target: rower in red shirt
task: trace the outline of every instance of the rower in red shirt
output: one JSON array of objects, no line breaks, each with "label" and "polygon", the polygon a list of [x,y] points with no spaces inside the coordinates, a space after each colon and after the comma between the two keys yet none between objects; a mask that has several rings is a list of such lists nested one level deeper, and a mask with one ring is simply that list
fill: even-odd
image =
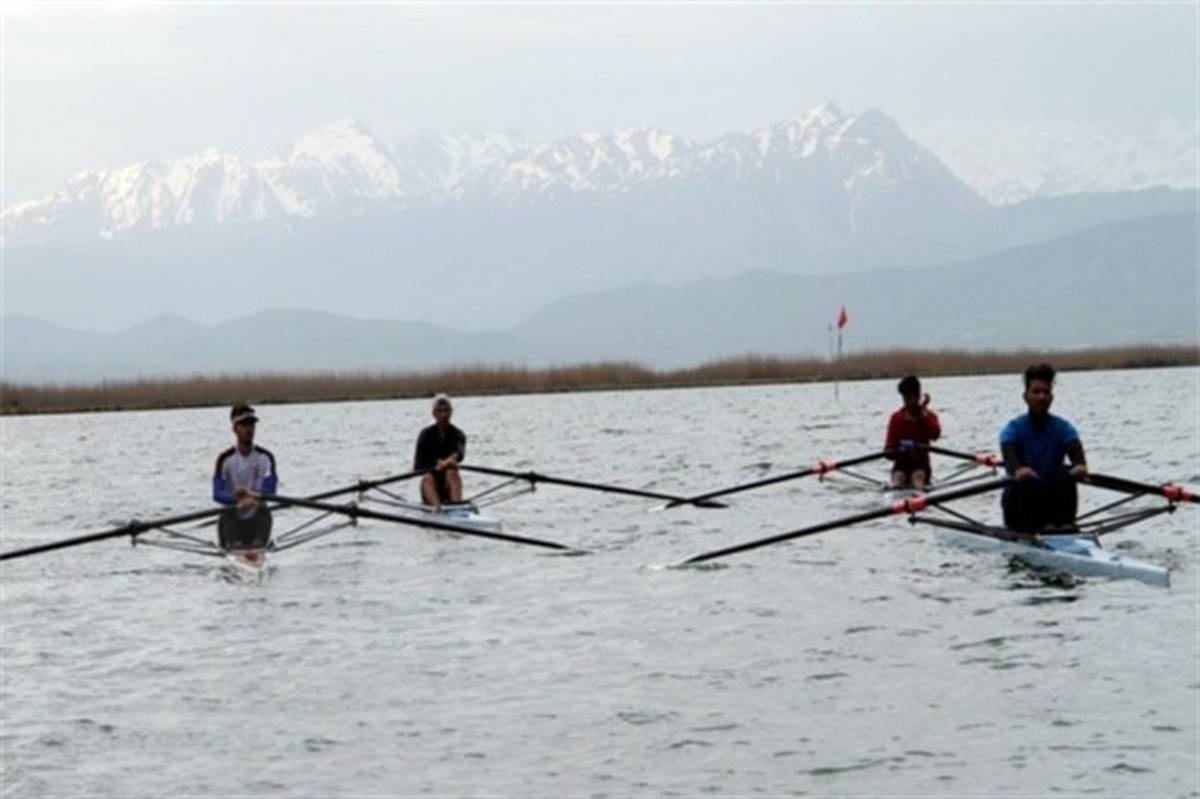
[{"label": "rower in red shirt", "polygon": [[917,377],[910,375],[899,381],[898,390],[905,404],[892,414],[889,421],[884,448],[889,451],[888,458],[893,461],[891,479],[892,487],[899,489],[910,488],[920,491],[924,491],[931,479],[931,468],[928,450],[924,446],[940,438],[941,430],[937,415],[928,408],[930,398],[928,394],[922,394],[920,383]]}]

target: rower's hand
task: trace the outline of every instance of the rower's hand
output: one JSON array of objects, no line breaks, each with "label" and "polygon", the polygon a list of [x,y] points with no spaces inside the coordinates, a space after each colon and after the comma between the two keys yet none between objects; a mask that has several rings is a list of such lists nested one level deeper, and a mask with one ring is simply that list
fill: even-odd
[{"label": "rower's hand", "polygon": [[1022,466],[1015,469],[1013,476],[1018,481],[1023,481],[1037,478],[1036,472],[1031,468],[1027,466]]},{"label": "rower's hand", "polygon": [[242,487],[238,487],[235,492],[237,497],[236,507],[239,510],[254,506],[257,502],[259,498],[259,494],[249,489]]},{"label": "rower's hand", "polygon": [[1088,473],[1088,469],[1086,464],[1080,463],[1071,467],[1070,472],[1071,475],[1076,478],[1080,478],[1085,477]]}]

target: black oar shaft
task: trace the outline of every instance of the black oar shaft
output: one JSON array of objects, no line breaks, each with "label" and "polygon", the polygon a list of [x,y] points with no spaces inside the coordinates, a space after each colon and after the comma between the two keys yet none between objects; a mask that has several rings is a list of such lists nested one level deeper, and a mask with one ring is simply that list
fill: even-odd
[{"label": "black oar shaft", "polygon": [[0,560],[6,560],[113,538],[136,535],[154,528],[176,524],[181,524],[218,515],[227,508],[223,506],[181,515],[143,522],[135,521],[114,529],[56,541],[1,553]]},{"label": "black oar shaft", "polygon": [[304,498],[295,498],[276,495],[273,499],[283,504],[342,514],[354,518],[365,518],[423,527],[473,536],[563,551],[574,551],[573,548],[554,542],[498,532],[480,530],[445,522],[441,522],[431,519],[423,519],[377,511],[352,505],[340,505],[316,501]]},{"label": "black oar shaft", "polygon": [[[134,536],[151,529],[206,519],[220,515],[228,506],[219,506],[180,515],[142,522],[136,521],[114,529],[46,543],[1,553],[0,560],[7,560],[124,536]],[[324,499],[362,491],[411,478],[426,473],[430,469],[421,469],[369,481],[363,481],[347,486],[312,495],[311,499]]]},{"label": "black oar shaft", "polygon": [[[602,492],[613,493],[652,499],[669,500],[681,503],[689,503],[693,500],[675,495],[608,484],[595,483],[546,475],[531,471],[519,472],[476,465],[462,464],[458,468],[464,470],[484,474],[528,480],[532,482],[539,482]],[[707,507],[725,507],[717,503],[712,503]]]},{"label": "black oar shaft", "polygon": [[[308,495],[306,499],[319,500],[332,498],[355,492],[361,493],[376,488],[422,475],[433,470],[429,468],[424,468],[373,480],[363,480],[351,485],[326,491],[318,494]],[[269,506],[272,510],[277,509],[281,506],[277,504]],[[211,524],[198,525],[202,528]]]},{"label": "black oar shaft", "polygon": [[781,542],[816,534],[840,527],[850,526],[898,514],[914,514],[927,507],[958,499],[999,489],[1011,481],[1006,477],[962,488],[928,495],[918,495],[908,499],[898,500],[882,508],[832,520],[803,528],[701,554],[683,561],[681,565],[695,564]]},{"label": "black oar shaft", "polygon": [[432,471],[429,467],[374,480],[362,481],[352,485],[308,496],[307,499],[316,500],[321,500],[357,492],[361,492],[393,483],[413,478]]},{"label": "black oar shaft", "polygon": [[762,479],[669,502],[665,507],[669,508],[684,504],[697,503],[786,481],[802,478],[816,474],[825,474],[843,468],[887,457],[890,453],[886,450],[857,457],[831,462],[819,461],[816,465],[799,470]]},{"label": "black oar shaft", "polygon": [[980,452],[972,453],[950,449],[930,444],[917,445],[929,452],[976,463],[982,466],[997,468],[1003,465],[1003,461],[990,453]]},{"label": "black oar shaft", "polygon": [[1184,502],[1200,504],[1200,498],[1191,490],[1169,483],[1165,485],[1156,485],[1100,473],[1089,473],[1079,479],[1083,482],[1105,489],[1134,494],[1151,494],[1164,497],[1173,502]]}]

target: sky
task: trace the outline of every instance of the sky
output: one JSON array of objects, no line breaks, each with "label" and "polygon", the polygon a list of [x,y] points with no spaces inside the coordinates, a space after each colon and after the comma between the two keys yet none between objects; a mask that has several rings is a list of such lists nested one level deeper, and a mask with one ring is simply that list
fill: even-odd
[{"label": "sky", "polygon": [[409,128],[496,130],[546,138],[584,131],[656,126],[700,140],[780,122],[831,99],[848,113],[879,107],[909,130],[968,123],[1058,121],[1119,127],[1150,119],[1197,120],[1197,4],[753,4],[585,5],[241,4],[22,3],[5,0],[2,27],[2,205],[49,194],[76,172],[181,156],[213,146],[250,159],[262,157],[307,131],[343,116],[357,117],[383,139]]}]

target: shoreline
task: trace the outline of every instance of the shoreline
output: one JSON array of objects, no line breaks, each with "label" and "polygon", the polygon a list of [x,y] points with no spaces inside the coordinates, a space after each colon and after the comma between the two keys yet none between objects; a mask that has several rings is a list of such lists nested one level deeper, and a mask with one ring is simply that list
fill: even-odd
[{"label": "shoreline", "polygon": [[6,416],[227,406],[242,401],[254,404],[282,404],[424,398],[443,390],[457,397],[543,393],[656,389],[790,383],[805,383],[898,378],[911,373],[922,378],[1017,373],[1033,362],[1048,361],[1062,372],[1200,366],[1200,344],[1148,345],[1064,350],[1034,350],[990,351],[897,349],[856,353],[836,361],[812,357],[742,356],[722,359],[687,368],[656,370],[630,362],[605,362],[533,369],[519,366],[476,365],[421,372],[326,372],[302,374],[233,374],[136,379],[85,384],[37,384],[0,382],[0,415]]}]

